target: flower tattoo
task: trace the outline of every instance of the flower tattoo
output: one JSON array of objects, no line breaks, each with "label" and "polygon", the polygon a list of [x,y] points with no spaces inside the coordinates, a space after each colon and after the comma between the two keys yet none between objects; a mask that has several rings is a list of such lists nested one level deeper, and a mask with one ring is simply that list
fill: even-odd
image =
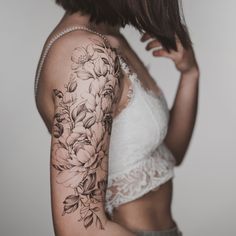
[{"label": "flower tattoo", "polygon": [[114,108],[114,104],[118,102],[118,93],[120,86],[120,80],[121,72],[118,57],[115,49],[107,46],[103,42],[93,39],[89,39],[93,41],[86,46],[81,46],[74,49],[71,58],[71,72],[68,83],[64,85],[64,89],[53,89],[53,94],[56,106],[52,134],[54,141],[52,147],[52,167],[57,171],[56,180],[57,184],[62,184],[63,186],[71,189],[71,194],[64,199],[62,216],[76,212],[80,215],[78,221],[82,222],[86,229],[95,223],[95,226],[100,229],[104,229],[104,227],[98,213],[105,199],[105,195],[107,183],[107,176],[109,137],[111,132]]}]

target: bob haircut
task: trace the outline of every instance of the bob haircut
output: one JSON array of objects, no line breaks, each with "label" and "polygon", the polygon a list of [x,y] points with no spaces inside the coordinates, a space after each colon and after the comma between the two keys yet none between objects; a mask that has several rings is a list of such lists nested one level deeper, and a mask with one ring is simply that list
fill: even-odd
[{"label": "bob haircut", "polygon": [[118,25],[124,28],[127,24],[133,26],[141,33],[145,32],[158,39],[166,50],[170,53],[170,49],[177,50],[175,34],[178,36],[184,48],[187,49],[192,46],[192,44],[184,18],[181,0],[56,0],[57,4],[63,7],[65,11],[71,14],[75,13],[79,11],[83,14],[90,14],[90,22],[97,23],[103,22],[113,26]]}]

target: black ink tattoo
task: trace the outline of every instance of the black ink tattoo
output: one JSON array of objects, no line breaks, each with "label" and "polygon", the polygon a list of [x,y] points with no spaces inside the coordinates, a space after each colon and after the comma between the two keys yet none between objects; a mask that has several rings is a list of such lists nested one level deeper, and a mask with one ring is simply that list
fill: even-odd
[{"label": "black ink tattoo", "polygon": [[82,221],[85,228],[90,227],[95,221],[95,226],[100,229],[104,229],[102,222],[97,213],[102,209],[95,204],[104,202],[107,183],[107,169],[109,138],[111,132],[114,108],[114,104],[118,101],[118,91],[120,87],[120,80],[121,73],[120,66],[116,50],[95,39],[91,39],[93,42],[84,47],[79,47],[75,48],[71,57],[72,65],[71,67],[72,71],[68,83],[64,85],[65,89],[54,89],[53,94],[55,98],[56,108],[54,119],[53,134],[54,142],[52,148],[52,166],[56,169],[57,173],[56,180],[58,184],[62,184],[72,190],[71,195],[67,196],[63,202],[64,206],[62,215],[69,214],[77,211],[81,217],[77,221]]}]

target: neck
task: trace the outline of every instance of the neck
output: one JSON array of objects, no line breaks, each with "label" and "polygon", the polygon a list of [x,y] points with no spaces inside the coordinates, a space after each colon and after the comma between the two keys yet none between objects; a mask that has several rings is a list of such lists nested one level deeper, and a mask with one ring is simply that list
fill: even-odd
[{"label": "neck", "polygon": [[118,25],[114,26],[104,23],[95,24],[90,22],[90,15],[88,14],[83,15],[81,12],[77,12],[72,14],[70,14],[66,12],[64,16],[63,17],[63,21],[69,22],[67,23],[70,24],[76,24],[86,26],[93,29],[102,34],[109,35],[119,35],[120,33],[120,26]]}]

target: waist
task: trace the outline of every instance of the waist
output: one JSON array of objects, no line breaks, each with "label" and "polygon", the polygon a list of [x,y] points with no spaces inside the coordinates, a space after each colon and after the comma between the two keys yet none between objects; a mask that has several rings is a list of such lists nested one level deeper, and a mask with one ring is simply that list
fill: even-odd
[{"label": "waist", "polygon": [[168,229],[175,226],[175,222],[172,217],[171,207],[172,197],[172,178],[159,187],[158,191],[153,192],[149,192],[140,198],[130,202],[121,205],[114,210],[112,220],[134,231],[139,230],[161,230]]}]

